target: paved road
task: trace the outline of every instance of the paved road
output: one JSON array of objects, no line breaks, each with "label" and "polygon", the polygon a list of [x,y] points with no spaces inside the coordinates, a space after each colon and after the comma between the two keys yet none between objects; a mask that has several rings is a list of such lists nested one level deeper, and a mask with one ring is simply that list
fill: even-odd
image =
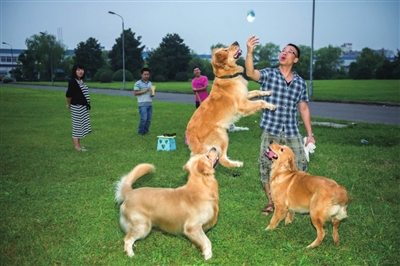
[{"label": "paved road", "polygon": [[[310,101],[309,105],[312,117],[326,118],[344,120],[351,122],[358,122],[379,123],[391,125],[400,125],[400,106],[386,106],[381,104],[379,105],[342,103],[324,102],[320,102]],[[181,94],[156,92],[154,100],[159,100],[168,102],[172,102],[194,104],[194,98],[192,94]],[[122,90],[98,89],[94,89],[90,88],[90,93],[109,94],[109,95],[134,97],[132,91]],[[52,89],[66,91],[66,87],[37,86],[33,85],[23,85],[17,84],[16,86],[45,89]]]}]

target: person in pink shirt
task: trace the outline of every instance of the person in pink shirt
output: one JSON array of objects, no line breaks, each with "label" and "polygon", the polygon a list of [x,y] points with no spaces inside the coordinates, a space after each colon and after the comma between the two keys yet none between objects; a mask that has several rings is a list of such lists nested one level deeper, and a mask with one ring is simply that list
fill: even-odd
[{"label": "person in pink shirt", "polygon": [[200,105],[208,96],[208,86],[209,86],[208,82],[208,78],[205,76],[201,75],[201,69],[197,66],[196,65],[193,69],[194,76],[195,76],[192,81],[192,89],[195,94],[195,98],[196,110]]}]

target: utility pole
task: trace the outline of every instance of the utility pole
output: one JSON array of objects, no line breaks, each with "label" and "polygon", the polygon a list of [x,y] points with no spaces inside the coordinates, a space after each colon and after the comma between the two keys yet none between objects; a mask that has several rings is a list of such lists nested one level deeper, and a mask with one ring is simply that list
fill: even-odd
[{"label": "utility pole", "polygon": [[123,89],[127,88],[126,87],[125,74],[125,61],[124,44],[124,20],[122,16],[114,12],[110,11],[108,13],[119,16],[122,20],[122,55],[123,71]]}]

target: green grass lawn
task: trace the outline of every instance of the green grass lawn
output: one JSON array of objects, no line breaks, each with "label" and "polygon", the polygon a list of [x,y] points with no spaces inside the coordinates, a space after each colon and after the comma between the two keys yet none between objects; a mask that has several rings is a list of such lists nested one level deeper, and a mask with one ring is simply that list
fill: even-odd
[{"label": "green grass lawn", "polygon": [[[153,163],[157,171],[140,179],[134,186],[171,187],[181,186],[186,182],[187,174],[182,168],[190,156],[184,141],[184,129],[194,110],[193,105],[154,101],[154,116],[149,135],[139,136],[137,132],[139,117],[136,98],[91,94],[92,108],[90,112],[93,132],[81,141],[88,151],[79,153],[73,149],[70,112],[66,109],[65,92],[59,91],[0,86],[1,141],[0,146],[1,165],[0,194],[1,213],[0,218],[0,265],[379,265],[400,265],[399,211],[400,207],[400,126],[360,123],[340,129],[316,125],[312,127],[316,136],[317,146],[309,164],[309,173],[330,177],[347,188],[350,198],[347,218],[339,227],[340,246],[333,245],[331,222],[326,223],[326,237],[320,246],[314,249],[304,248],[317,237],[308,215],[296,215],[292,225],[280,224],[275,231],[264,231],[271,217],[260,213],[267,201],[259,180],[258,159],[261,131],[258,125],[260,113],[241,119],[236,125],[250,127],[249,131],[231,133],[228,154],[231,158],[244,161],[244,168],[228,169],[219,165],[215,171],[220,188],[220,213],[218,223],[207,234],[213,245],[213,258],[205,262],[199,249],[193,248],[189,240],[181,236],[173,236],[154,229],[146,239],[137,241],[132,259],[123,252],[123,233],[119,227],[119,212],[114,200],[115,182],[141,162]],[[156,151],[158,135],[176,132],[177,150],[169,152]],[[361,144],[360,139],[368,139],[369,145]]]},{"label": "green grass lawn", "polygon": [[[356,101],[379,102],[400,103],[400,80],[315,80],[313,83],[313,91],[312,100],[339,100]],[[154,82],[157,88],[157,91],[163,92],[192,93],[191,88],[191,82],[163,82],[165,83]],[[122,82],[103,83],[95,82],[87,82],[88,88],[97,88],[120,89],[122,88]],[[250,91],[251,90],[259,89],[259,84],[253,81],[250,81],[248,86]],[[126,89],[134,90],[133,89],[134,82],[126,82]],[[50,82],[34,82],[26,84],[33,84],[50,85]],[[55,86],[67,86],[67,82],[55,82]],[[212,80],[210,82],[210,90],[211,88]],[[307,84],[309,87],[309,83],[307,80]]]}]

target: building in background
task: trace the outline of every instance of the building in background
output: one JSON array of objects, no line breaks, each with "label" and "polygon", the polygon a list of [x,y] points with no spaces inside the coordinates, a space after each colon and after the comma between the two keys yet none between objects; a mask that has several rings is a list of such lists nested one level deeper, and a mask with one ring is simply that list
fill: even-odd
[{"label": "building in background", "polygon": [[0,75],[11,75],[8,73],[12,70],[13,66],[15,69],[18,65],[17,63],[19,54],[20,54],[25,50],[21,49],[14,49],[11,53],[11,48],[1,48],[0,51]]},{"label": "building in background", "polygon": [[347,72],[349,69],[349,67],[352,62],[356,62],[356,58],[361,54],[361,52],[352,50],[352,43],[345,43],[341,45],[340,46],[340,47],[342,51],[341,59],[343,60],[343,64],[342,65],[345,69]]}]

